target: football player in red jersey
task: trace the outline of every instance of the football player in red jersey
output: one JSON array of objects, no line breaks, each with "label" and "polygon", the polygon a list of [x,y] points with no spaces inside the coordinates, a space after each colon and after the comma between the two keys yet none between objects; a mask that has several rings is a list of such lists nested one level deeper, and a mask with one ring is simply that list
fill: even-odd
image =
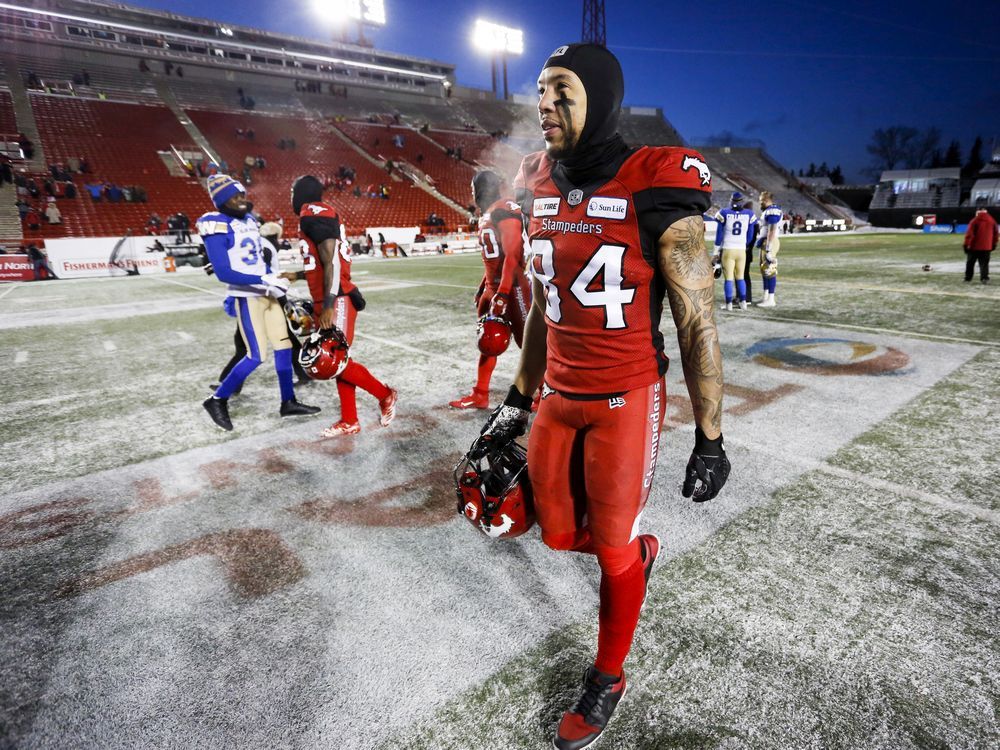
[{"label": "football player in red jersey", "polygon": [[559,47],[545,63],[538,80],[540,123],[547,149],[524,158],[515,185],[515,198],[524,213],[530,243],[533,292],[518,373],[504,403],[492,413],[475,448],[485,453],[526,432],[532,393],[541,385],[543,397],[528,440],[528,465],[543,542],[553,549],[595,554],[601,571],[598,644],[595,661],[585,672],[582,697],[562,717],[553,742],[561,750],[576,750],[592,743],[601,733],[626,689],[623,664],[631,646],[652,566],[661,548],[655,535],[639,533],[640,518],[653,478],[665,405],[664,377],[668,364],[659,327],[665,292],[676,324],[684,374],[696,419],[695,442],[681,493],[700,502],[716,496],[730,474],[721,434],[723,371],[713,307],[713,272],[703,240],[703,214],[710,206],[711,175],[700,153],[684,147],[628,147],[617,131],[624,85],[619,62],[606,48],[586,43]]},{"label": "football player in red jersey", "polygon": [[[322,201],[323,185],[315,176],[302,176],[295,181],[292,188],[292,206],[299,218],[300,245],[304,266],[304,271],[284,274],[289,280],[305,279],[308,283],[315,309],[320,311],[317,316],[317,328],[324,329],[336,326],[345,334],[348,344],[352,343],[357,313],[365,308],[366,303],[358,287],[351,282],[351,260],[338,213],[332,205]],[[336,380],[341,403],[341,419],[322,432],[324,438],[360,432],[356,401],[356,388],[360,387],[378,399],[381,426],[388,426],[394,417],[398,392],[378,380],[361,364],[351,360]]]},{"label": "football player in red jersey", "polygon": [[[522,218],[519,205],[503,196],[503,179],[490,169],[477,172],[472,182],[473,199],[482,213],[478,227],[478,240],[485,269],[485,273],[475,297],[478,319],[489,314],[508,321],[517,346],[521,347],[524,324],[530,303],[530,287],[525,272],[525,261],[523,249]],[[489,407],[489,384],[498,357],[480,353],[476,384],[471,394],[449,402],[450,407],[463,409],[472,408],[484,409]]]}]

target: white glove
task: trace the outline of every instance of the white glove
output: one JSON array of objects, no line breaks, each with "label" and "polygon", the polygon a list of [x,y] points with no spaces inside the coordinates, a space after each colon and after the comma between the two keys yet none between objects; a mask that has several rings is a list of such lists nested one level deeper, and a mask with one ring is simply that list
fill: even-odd
[{"label": "white glove", "polygon": [[772,253],[768,252],[765,255],[765,261],[769,264],[771,264],[775,263],[775,259]]},{"label": "white glove", "polygon": [[285,278],[273,273],[261,275],[261,282],[267,287],[266,294],[277,299],[285,296],[285,295],[291,283]]},{"label": "white glove", "polygon": [[711,257],[714,278],[719,278],[722,272],[720,254],[720,248],[716,246]]}]

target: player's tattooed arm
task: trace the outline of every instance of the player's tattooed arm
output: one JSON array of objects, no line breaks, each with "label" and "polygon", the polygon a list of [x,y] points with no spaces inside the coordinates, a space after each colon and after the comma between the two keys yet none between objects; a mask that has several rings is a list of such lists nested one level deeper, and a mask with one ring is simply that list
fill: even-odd
[{"label": "player's tattooed arm", "polygon": [[547,326],[545,322],[544,290],[539,279],[532,278],[532,304],[525,322],[520,364],[514,383],[520,393],[530,397],[541,385],[545,372],[547,352]]},{"label": "player's tattooed arm", "polygon": [[668,299],[677,330],[683,370],[697,424],[709,439],[716,439],[721,432],[723,377],[722,359],[714,313],[713,271],[704,243],[704,225],[701,216],[692,216],[680,220],[671,225],[660,238],[658,246],[659,268],[666,282]]}]

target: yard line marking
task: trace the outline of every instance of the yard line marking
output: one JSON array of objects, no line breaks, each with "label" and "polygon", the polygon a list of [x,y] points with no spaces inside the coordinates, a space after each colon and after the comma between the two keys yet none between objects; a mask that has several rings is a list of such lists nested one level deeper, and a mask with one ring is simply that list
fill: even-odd
[{"label": "yard line marking", "polygon": [[[959,503],[938,495],[862,474],[851,470],[832,465],[825,461],[818,461],[792,455],[775,453],[761,449],[759,445],[738,439],[726,438],[726,442],[733,446],[738,446],[751,452],[764,455],[787,464],[794,464],[805,470],[812,470],[863,484],[873,489],[888,491],[901,496],[936,506],[942,509],[975,517],[1000,527],[1000,513],[987,508]],[[663,422],[675,428],[690,428],[691,424],[686,424],[667,419]]]},{"label": "yard line marking", "polygon": [[446,360],[450,362],[458,364],[464,367],[470,363],[471,359],[462,359],[443,354],[432,352],[407,345],[396,341],[358,332],[355,332],[355,336],[388,346],[390,346],[408,351],[423,356]]},{"label": "yard line marking", "polygon": [[[890,334],[909,337],[917,337],[952,343],[962,343],[973,344],[997,348],[1000,347],[1000,342],[995,342],[960,338],[952,336],[944,336],[919,332],[905,331],[895,329],[847,324],[824,321],[805,320],[768,315],[752,318],[759,320],[773,320],[781,322],[820,327],[838,328]],[[751,320],[749,316],[743,320]]]},{"label": "yard line marking", "polygon": [[184,287],[198,291],[217,297],[226,297],[227,295],[221,292],[211,290],[171,279],[151,275],[146,278],[148,278]]},{"label": "yard line marking", "polygon": [[186,342],[190,342],[195,340],[194,336],[184,331],[176,331],[176,336],[182,341]]},{"label": "yard line marking", "polygon": [[0,300],[6,296],[15,289],[22,285],[20,282],[15,282],[10,284],[10,286],[2,292],[0,292]]},{"label": "yard line marking", "polygon": [[974,298],[1000,300],[998,296],[993,294],[972,292],[961,292],[915,289],[909,289],[861,284],[847,283],[833,284],[825,282],[819,282],[790,279],[784,279],[783,282],[789,284],[833,289],[846,288],[868,291],[876,291],[907,294],[947,296],[966,298]]},{"label": "yard line marking", "polygon": [[103,348],[108,352],[116,352],[117,348],[116,344],[110,340],[104,340],[103,343]]},{"label": "yard line marking", "polygon": [[15,364],[22,364],[28,361],[29,355],[27,351],[22,350],[15,353]]},{"label": "yard line marking", "polygon": [[[419,280],[408,280],[407,283],[414,285],[427,285],[461,289],[470,290],[475,290],[479,288],[476,286],[460,285],[438,282]],[[389,281],[395,281],[395,279],[384,277],[370,276],[370,278],[375,279]]]}]

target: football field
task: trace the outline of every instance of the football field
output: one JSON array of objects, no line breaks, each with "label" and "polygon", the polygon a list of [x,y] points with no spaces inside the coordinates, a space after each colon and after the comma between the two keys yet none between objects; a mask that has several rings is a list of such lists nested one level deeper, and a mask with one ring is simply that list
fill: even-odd
[{"label": "football field", "polygon": [[[324,408],[318,417],[282,421],[272,357],[230,403],[235,432],[215,429],[200,405],[232,351],[234,322],[222,312],[223,285],[199,273],[0,285],[0,422],[0,748],[445,748],[457,750],[543,748],[577,691],[596,644],[598,567],[592,558],[548,550],[535,530],[517,540],[489,541],[456,514],[451,469],[478,433],[487,413],[451,411],[446,402],[471,389],[476,360],[473,294],[483,273],[479,256],[357,260],[353,277],[368,298],[351,355],[400,392],[396,422],[380,430],[376,402],[359,391],[360,435],[322,441],[317,433],[340,417],[335,386],[319,381],[296,392],[301,401]],[[662,325],[671,362],[660,461],[642,527],[664,541],[627,669],[631,686],[599,748],[989,748],[1000,744],[1000,285],[963,284],[961,240],[945,236],[872,234],[783,238],[776,308],[717,313],[727,383],[723,428],[733,473],[718,499],[698,505],[680,497],[681,476],[693,443],[693,424],[669,313]],[[494,376],[494,402],[505,392],[517,363],[514,351],[503,356]]]}]

